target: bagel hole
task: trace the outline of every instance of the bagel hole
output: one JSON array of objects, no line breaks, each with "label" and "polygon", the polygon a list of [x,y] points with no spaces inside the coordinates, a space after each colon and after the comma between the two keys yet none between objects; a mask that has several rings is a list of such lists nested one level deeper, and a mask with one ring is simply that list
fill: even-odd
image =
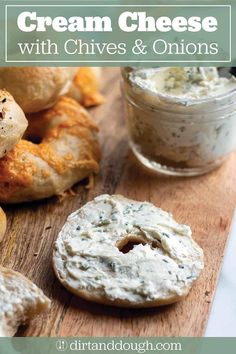
[{"label": "bagel hole", "polygon": [[26,140],[31,142],[37,145],[41,143],[42,142],[42,138],[39,133],[38,135],[37,132],[33,132],[28,128],[25,133],[24,135],[24,139],[26,139]]},{"label": "bagel hole", "polygon": [[27,136],[27,140],[37,145],[38,145],[42,142],[42,138],[38,136]]},{"label": "bagel hole", "polygon": [[43,137],[45,133],[45,122],[41,121],[40,122],[40,117],[37,113],[33,113],[26,116],[26,117],[28,120],[28,126],[24,134],[24,139],[25,139],[37,145],[41,143],[43,139]]},{"label": "bagel hole", "polygon": [[116,245],[120,252],[126,254],[132,250],[135,246],[140,244],[144,245],[148,243],[143,237],[139,236],[127,235],[126,237],[117,243],[117,245]]}]

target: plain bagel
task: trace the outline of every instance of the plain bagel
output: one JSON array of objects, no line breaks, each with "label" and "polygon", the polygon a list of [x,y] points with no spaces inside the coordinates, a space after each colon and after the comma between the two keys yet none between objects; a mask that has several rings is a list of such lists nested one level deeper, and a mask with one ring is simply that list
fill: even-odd
[{"label": "plain bagel", "polygon": [[67,97],[61,97],[53,107],[40,113],[29,116],[29,129],[27,133],[37,144],[22,138],[17,145],[0,160],[0,201],[4,203],[14,203],[41,199],[60,194],[71,187],[79,181],[97,172],[99,168],[100,152],[97,136],[98,129],[96,124],[92,120],[87,112],[82,106],[72,99]]},{"label": "plain bagel", "polygon": [[38,112],[44,109],[51,107],[61,95],[64,95],[68,90],[77,71],[77,68],[59,67],[2,67],[0,70],[0,89],[6,89],[14,98],[26,114],[27,113]]},{"label": "plain bagel", "polygon": [[28,123],[22,110],[11,95],[5,90],[0,90],[0,158],[2,157],[16,145],[23,135],[27,127]]}]

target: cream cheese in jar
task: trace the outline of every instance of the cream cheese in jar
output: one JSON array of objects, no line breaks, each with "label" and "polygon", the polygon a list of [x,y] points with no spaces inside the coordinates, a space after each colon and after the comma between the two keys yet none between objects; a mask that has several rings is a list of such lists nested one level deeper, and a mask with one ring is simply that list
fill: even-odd
[{"label": "cream cheese in jar", "polygon": [[127,114],[127,122],[130,138],[130,144],[135,154],[142,163],[148,167],[167,174],[182,175],[195,175],[204,173],[218,166],[233,149],[236,145],[236,79],[230,75],[228,68],[222,71],[227,74],[223,78],[216,67],[186,67],[184,68],[154,68],[138,69],[126,68],[123,72]]}]

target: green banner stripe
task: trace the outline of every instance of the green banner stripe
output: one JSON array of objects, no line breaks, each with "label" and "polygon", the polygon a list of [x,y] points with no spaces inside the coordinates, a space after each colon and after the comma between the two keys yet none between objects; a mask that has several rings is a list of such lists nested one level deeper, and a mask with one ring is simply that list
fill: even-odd
[{"label": "green banner stripe", "polygon": [[236,348],[236,338],[177,338],[163,337],[157,338],[145,337],[139,338],[135,337],[121,338],[117,337],[113,338],[91,338],[84,337],[80,338],[0,338],[0,354],[15,354],[19,353],[26,354],[54,354],[63,353],[67,354],[76,353],[82,353],[86,354],[91,353],[144,353],[148,354],[155,353],[170,353],[193,354],[235,354]]},{"label": "green banner stripe", "polygon": [[236,65],[236,48],[232,36],[236,33],[235,29],[236,23],[232,19],[236,18],[236,5],[234,1],[221,4],[217,1],[210,1],[206,4],[198,1],[192,2],[173,1],[165,5],[161,2],[137,1],[132,3],[120,1],[113,1],[108,3],[104,1],[71,2],[65,3],[60,1],[47,3],[43,1],[27,1],[22,3],[10,0],[1,2],[0,20],[1,38],[0,42],[1,50],[1,66],[24,65],[46,66],[50,65],[79,66],[125,66],[130,65],[155,66],[181,65],[228,66]]}]

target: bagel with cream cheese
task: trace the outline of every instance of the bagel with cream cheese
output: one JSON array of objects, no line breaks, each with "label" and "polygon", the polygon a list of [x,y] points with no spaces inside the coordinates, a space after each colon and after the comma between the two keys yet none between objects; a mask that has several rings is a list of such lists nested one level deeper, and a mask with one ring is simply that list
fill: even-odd
[{"label": "bagel with cream cheese", "polygon": [[[50,305],[50,301],[36,285],[18,272],[0,266],[0,337],[6,337],[13,336],[16,332],[20,324],[24,324],[32,319],[37,315],[49,309]],[[6,216],[0,207],[0,241],[4,234],[6,229]]]},{"label": "bagel with cream cheese", "polygon": [[56,276],[65,287],[75,294],[87,300],[109,305],[134,308],[158,306],[173,303],[182,299],[186,296],[203,269],[203,251],[191,237],[191,230],[189,226],[178,224],[173,218],[171,214],[164,211],[150,203],[131,200],[118,195],[100,195],[69,216],[54,245],[53,264]]},{"label": "bagel with cream cheese", "polygon": [[0,159],[0,202],[5,203],[14,203],[41,199],[60,194],[71,187],[79,181],[97,172],[99,168],[100,152],[99,146],[97,138],[98,127],[92,120],[87,112],[82,106],[72,99],[67,97],[61,97],[54,106],[45,111],[28,116],[30,124],[26,137],[30,137],[35,143],[25,139],[21,139],[10,152]]},{"label": "bagel with cream cheese", "polygon": [[0,337],[8,337],[12,336],[16,333],[19,326],[28,322],[36,316],[50,309],[50,301],[38,287],[28,279],[21,274],[17,272],[0,266]]},{"label": "bagel with cream cheese", "polygon": [[5,89],[11,94],[22,109],[26,113],[38,112],[52,106],[60,96],[65,94],[68,90],[72,82],[77,71],[77,68],[59,67],[0,67],[0,89]]}]

